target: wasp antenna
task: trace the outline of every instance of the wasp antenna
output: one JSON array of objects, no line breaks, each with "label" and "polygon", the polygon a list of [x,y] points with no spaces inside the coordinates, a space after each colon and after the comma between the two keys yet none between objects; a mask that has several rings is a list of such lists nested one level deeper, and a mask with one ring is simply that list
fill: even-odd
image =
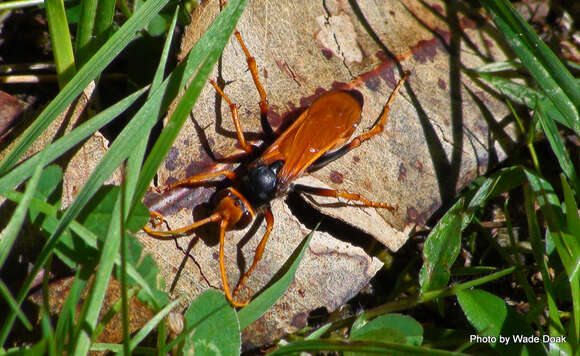
[{"label": "wasp antenna", "polygon": [[198,221],[192,224],[178,229],[165,231],[155,231],[146,226],[142,229],[151,236],[158,238],[165,239],[170,239],[183,236],[184,234],[193,230],[203,225],[214,222],[217,222],[224,219],[218,211],[208,217]]}]

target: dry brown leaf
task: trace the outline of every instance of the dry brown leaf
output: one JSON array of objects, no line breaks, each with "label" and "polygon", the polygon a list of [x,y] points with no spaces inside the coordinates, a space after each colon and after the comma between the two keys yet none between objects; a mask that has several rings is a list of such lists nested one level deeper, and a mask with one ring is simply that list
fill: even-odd
[{"label": "dry brown leaf", "polygon": [[[78,123],[94,91],[94,83],[91,83],[75,101],[49,125],[49,127],[37,138],[20,159],[22,161],[30,157],[38,152],[55,140],[61,137],[72,130]],[[23,124],[17,127],[18,131],[8,138],[6,145],[1,146],[0,153],[0,160],[10,151],[20,139],[22,134],[27,126]]]},{"label": "dry brown leaf", "polygon": [[[505,56],[487,19],[461,4],[452,10],[445,1],[434,1],[428,4],[416,0],[392,1],[285,1],[251,0],[237,26],[257,62],[270,104],[269,121],[278,128],[294,116],[297,109],[306,107],[320,94],[337,86],[353,87],[362,93],[365,100],[362,118],[356,135],[373,126],[403,69],[411,71],[408,82],[394,102],[385,131],[348,154],[305,179],[338,189],[359,193],[371,200],[396,204],[400,207],[394,214],[384,210],[324,207],[328,201],[304,199],[325,214],[346,222],[373,236],[395,252],[405,241],[409,230],[425,223],[430,214],[472,180],[486,171],[490,162],[502,160],[512,144],[508,129],[499,123],[508,112],[503,103],[462,72],[463,68],[477,67],[487,60],[503,60]],[[247,344],[261,345],[304,326],[305,314],[318,307],[325,306],[332,310],[358,292],[378,269],[379,264],[361,250],[318,231],[289,292],[261,319],[245,331]],[[160,184],[166,184],[213,167],[212,157],[230,156],[237,144],[229,109],[209,84],[202,92],[192,114],[158,173]],[[188,240],[179,241],[180,249],[171,241],[165,243],[142,234],[141,240],[161,264],[166,280],[173,280],[183,261],[188,260],[178,275],[174,293],[193,298],[209,287],[221,288],[217,263],[217,236],[215,228],[200,229],[189,252],[197,264],[185,256]],[[258,96],[238,43],[233,39],[227,46],[212,77],[226,83],[225,92],[238,105],[243,128],[250,140],[260,140]],[[255,291],[264,286],[292,252],[307,232],[281,199],[273,202],[275,225],[263,259],[247,284]],[[192,209],[209,200],[213,191],[211,187],[177,189],[166,196],[152,198],[147,203],[166,215],[172,228],[192,223]],[[264,222],[260,220],[243,232],[228,232],[226,244],[228,274],[231,285],[252,260],[254,249],[264,231]],[[207,1],[197,8],[182,44],[182,58],[219,11],[218,1]],[[203,215],[203,208],[195,208],[195,215]]]},{"label": "dry brown leaf", "polygon": [[6,133],[14,124],[14,120],[19,117],[23,110],[26,105],[15,97],[3,91],[0,91],[0,142],[2,142],[4,137]]},{"label": "dry brown leaf", "polygon": [[[89,176],[107,151],[109,142],[100,132],[96,132],[87,139],[76,151],[72,151],[59,162],[65,164],[65,170],[63,180],[63,188],[62,207],[65,208],[74,200],[78,191],[86,182]],[[81,122],[83,113],[93,94],[95,87],[94,82],[91,82],[75,102],[56,119],[41,135],[26,152],[21,159],[22,161],[32,156],[57,139],[73,130]],[[22,132],[25,128],[23,124],[19,129],[20,131],[13,136],[9,136],[9,140],[0,152],[0,160],[7,154],[19,139]],[[119,185],[122,177],[121,171],[118,169],[106,180],[105,184],[114,184]]]}]

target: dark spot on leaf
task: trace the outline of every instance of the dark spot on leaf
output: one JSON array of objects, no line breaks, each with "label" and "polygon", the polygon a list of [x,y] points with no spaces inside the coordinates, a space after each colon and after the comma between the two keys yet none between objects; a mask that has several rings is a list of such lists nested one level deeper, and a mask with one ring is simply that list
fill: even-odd
[{"label": "dark spot on leaf", "polygon": [[164,185],[166,185],[167,186],[172,184],[178,181],[178,179],[174,177],[168,177],[164,183]]},{"label": "dark spot on leaf", "polygon": [[404,181],[406,177],[407,170],[404,164],[402,163],[400,163],[399,168],[398,181]]},{"label": "dark spot on leaf", "polygon": [[377,51],[376,55],[378,59],[384,62],[389,60],[388,56],[382,51]]},{"label": "dark spot on leaf", "polygon": [[488,47],[490,49],[494,47],[495,46],[493,41],[490,41],[487,37],[483,36],[483,40],[487,48]]},{"label": "dark spot on leaf", "polygon": [[443,38],[444,43],[448,46],[450,45],[450,32],[439,28],[435,28],[435,32],[439,35],[442,40]]},{"label": "dark spot on leaf", "polygon": [[477,26],[476,22],[471,19],[467,17],[464,17],[460,19],[460,25],[462,29],[472,28],[476,28]]},{"label": "dark spot on leaf", "polygon": [[379,74],[382,79],[391,87],[394,87],[396,82],[395,77],[394,68],[388,61],[389,65],[381,65],[381,67],[379,67]]},{"label": "dark spot on leaf", "polygon": [[274,111],[278,109],[275,107],[271,106],[268,111],[267,114],[268,121],[271,126],[274,130],[278,128],[282,125],[283,121],[282,116],[276,111]]},{"label": "dark spot on leaf", "polygon": [[444,12],[442,6],[438,4],[434,4],[430,6],[432,7],[431,8],[435,11],[441,14],[445,13]]},{"label": "dark spot on leaf", "polygon": [[188,165],[185,169],[186,176],[189,177],[194,175],[200,172],[205,170],[213,165],[214,161],[212,159],[207,153],[203,147],[200,147],[199,153],[199,158]]},{"label": "dark spot on leaf", "polygon": [[334,81],[331,86],[333,90],[348,90],[346,91],[352,90],[351,87],[351,85],[349,83]]},{"label": "dark spot on leaf", "polygon": [[307,96],[300,99],[300,106],[303,107],[308,107],[319,97],[324,94],[328,92],[329,91],[323,88],[319,87],[318,87],[313,95]]},{"label": "dark spot on leaf", "polygon": [[[0,90],[0,136],[10,128],[12,127],[16,119],[22,112],[24,108],[21,102],[17,98],[6,93]],[[2,141],[1,137],[0,141]]]},{"label": "dark spot on leaf", "polygon": [[305,296],[305,291],[301,288],[298,289],[298,295],[299,293],[300,297],[304,298]]},{"label": "dark spot on leaf", "polygon": [[442,90],[446,90],[447,86],[445,81],[441,78],[439,78],[438,81],[438,85]]},{"label": "dark spot on leaf", "polygon": [[438,39],[434,38],[429,40],[421,40],[415,45],[411,47],[414,59],[421,63],[426,63],[428,59],[429,61],[433,61],[436,54],[439,43]]},{"label": "dark spot on leaf", "polygon": [[333,57],[333,53],[330,49],[326,48],[322,48],[321,53],[322,51],[322,53],[326,59],[331,59]]},{"label": "dark spot on leaf", "polygon": [[413,166],[420,172],[418,173],[422,173],[424,168],[422,163],[418,160],[416,160],[413,162]]},{"label": "dark spot on leaf", "polygon": [[380,84],[380,80],[376,77],[375,76],[366,78],[364,82],[366,87],[373,91],[377,91],[378,88]]},{"label": "dark spot on leaf", "polygon": [[173,146],[172,146],[169,151],[165,159],[165,168],[170,171],[174,171],[177,167],[177,163],[176,161],[179,155],[179,150]]},{"label": "dark spot on leaf", "polygon": [[411,206],[410,205],[407,209],[407,223],[414,223],[420,226],[424,226],[426,222],[428,217],[426,213],[419,213],[419,212],[415,207]]},{"label": "dark spot on leaf", "polygon": [[354,156],[353,157],[353,162],[355,163],[359,163],[361,159],[360,158],[360,157],[356,155]]},{"label": "dark spot on leaf", "polygon": [[299,313],[294,316],[290,324],[298,329],[301,329],[305,327],[307,325],[307,321],[308,315],[306,312],[301,312],[303,313]]},{"label": "dark spot on leaf", "polygon": [[336,184],[342,184],[344,180],[344,176],[340,172],[333,170],[330,173],[329,177],[332,182]]},{"label": "dark spot on leaf", "polygon": [[363,182],[363,187],[367,190],[372,191],[373,185],[370,180],[366,179],[364,179]]}]

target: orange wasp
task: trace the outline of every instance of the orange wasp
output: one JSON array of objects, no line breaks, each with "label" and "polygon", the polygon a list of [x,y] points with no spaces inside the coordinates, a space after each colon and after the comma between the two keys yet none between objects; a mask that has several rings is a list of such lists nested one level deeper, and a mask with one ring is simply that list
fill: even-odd
[{"label": "orange wasp", "polygon": [[[408,76],[408,71],[399,81],[390,96],[377,123],[368,131],[348,142],[361,119],[362,105],[362,97],[357,91],[337,90],[326,93],[318,98],[250,164],[241,166],[234,170],[224,170],[191,176],[169,186],[168,189],[186,185],[199,185],[221,177],[227,178],[231,184],[214,194],[215,207],[211,215],[192,224],[178,229],[166,231],[155,231],[145,226],[144,230],[151,236],[164,238],[182,235],[208,223],[219,223],[219,262],[222,282],[226,297],[233,306],[240,307],[245,305],[250,301],[239,302],[234,300],[235,295],[261,259],[274,222],[270,204],[273,199],[284,195],[291,191],[304,192],[315,195],[342,198],[352,201],[359,201],[363,207],[385,208],[392,211],[398,208],[389,204],[369,201],[358,194],[337,190],[312,187],[291,183],[307,171],[313,171],[342,156],[365,141],[383,131],[392,101]],[[253,220],[256,214],[265,214],[266,231],[255,252],[253,263],[240,279],[232,295],[228,284],[224,260],[224,246],[225,232],[234,229],[243,229]],[[265,92],[260,82],[255,59],[250,54],[243,41],[239,32],[235,30],[235,35],[245,55],[255,85],[260,96],[261,125],[266,134],[273,136],[274,132],[267,120],[267,114],[269,106]],[[258,149],[246,142],[240,123],[236,106],[214,81],[209,80],[215,89],[230,106],[238,140],[243,150],[249,155]],[[163,219],[160,213],[152,212],[152,219],[156,227]]]}]

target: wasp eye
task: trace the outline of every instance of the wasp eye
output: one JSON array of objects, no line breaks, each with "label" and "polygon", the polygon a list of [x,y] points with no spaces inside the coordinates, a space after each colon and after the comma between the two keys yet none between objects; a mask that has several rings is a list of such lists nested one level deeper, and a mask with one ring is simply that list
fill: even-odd
[{"label": "wasp eye", "polygon": [[235,200],[234,204],[237,208],[238,207],[241,205],[239,200]]}]

